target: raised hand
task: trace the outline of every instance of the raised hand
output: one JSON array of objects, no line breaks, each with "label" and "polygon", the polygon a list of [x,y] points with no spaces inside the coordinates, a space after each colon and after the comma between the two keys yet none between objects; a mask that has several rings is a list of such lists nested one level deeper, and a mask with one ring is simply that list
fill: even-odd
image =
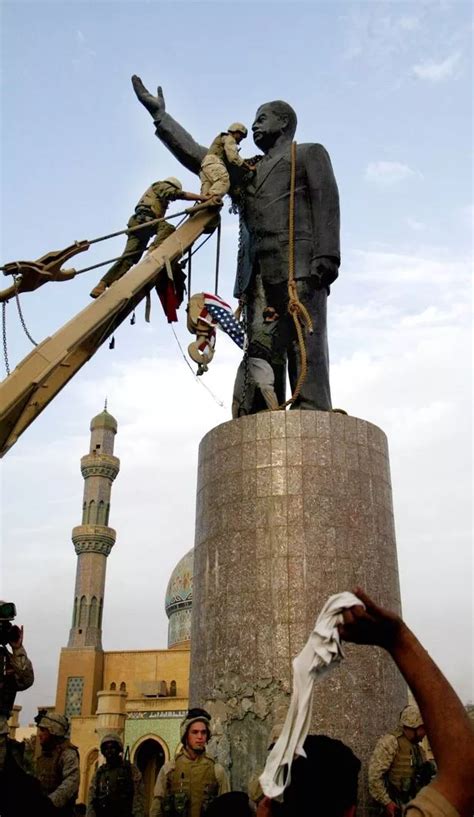
[{"label": "raised hand", "polygon": [[158,86],[157,91],[157,97],[153,96],[144,85],[140,77],[133,75],[131,79],[134,90],[137,97],[154,119],[159,118],[165,111],[165,102],[161,86]]},{"label": "raised hand", "polygon": [[376,645],[389,650],[394,646],[401,630],[404,625],[400,617],[394,613],[378,606],[366,593],[359,588],[355,588],[354,593],[365,606],[355,606],[350,608],[343,613],[343,624],[339,625],[339,633],[344,640],[362,644]]}]

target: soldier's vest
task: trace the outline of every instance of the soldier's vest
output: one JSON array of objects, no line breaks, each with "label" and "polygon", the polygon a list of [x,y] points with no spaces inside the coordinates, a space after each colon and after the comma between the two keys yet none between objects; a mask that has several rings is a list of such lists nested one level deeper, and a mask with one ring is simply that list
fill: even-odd
[{"label": "soldier's vest", "polygon": [[[13,674],[12,674],[6,672],[0,676],[0,715],[1,715],[8,719],[13,708],[17,690],[17,683]],[[0,648],[0,662],[5,662],[7,670],[9,665],[8,651],[1,647]]]},{"label": "soldier's vest", "polygon": [[225,159],[224,139],[229,134],[226,132],[221,132],[214,140],[208,150],[207,155],[213,155],[223,160]]},{"label": "soldier's vest", "polygon": [[209,805],[218,796],[218,783],[216,778],[213,760],[205,755],[192,761],[186,755],[180,754],[176,759],[174,768],[167,774],[167,795],[164,801],[164,812],[167,817],[203,817]]},{"label": "soldier's vest", "polygon": [[45,794],[49,794],[56,790],[62,781],[61,759],[62,755],[66,749],[72,749],[79,755],[77,747],[71,744],[69,740],[65,739],[60,742],[50,751],[42,752],[36,761],[35,768],[35,775],[39,781],[42,789]]},{"label": "soldier's vest", "polygon": [[156,219],[165,216],[169,201],[165,194],[168,193],[173,189],[171,185],[158,183],[154,183],[144,193],[137,204],[135,210],[143,209],[151,211]]},{"label": "soldier's vest", "polygon": [[422,750],[417,744],[413,744],[403,735],[396,734],[398,749],[397,753],[387,774],[387,782],[389,790],[400,802],[408,802],[416,793],[416,781],[422,766],[425,760]]},{"label": "soldier's vest", "polygon": [[119,766],[111,768],[104,764],[97,769],[94,798],[94,806],[96,814],[105,817],[131,817],[134,797],[134,784],[131,765],[128,761],[123,761]]}]

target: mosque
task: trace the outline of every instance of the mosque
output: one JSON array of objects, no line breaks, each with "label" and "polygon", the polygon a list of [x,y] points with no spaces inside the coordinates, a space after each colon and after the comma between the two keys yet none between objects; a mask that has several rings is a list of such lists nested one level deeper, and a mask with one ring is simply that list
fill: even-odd
[{"label": "mosque", "polygon": [[105,408],[91,422],[90,450],[81,460],[81,471],[85,482],[81,524],[73,528],[72,538],[77,556],[77,564],[71,629],[67,646],[60,653],[55,705],[48,708],[65,714],[71,719],[71,741],[79,748],[81,768],[80,801],[85,802],[90,781],[98,761],[100,737],[112,730],[120,733],[132,759],[143,774],[147,803],[151,802],[154,783],[161,765],[173,756],[179,742],[179,725],[188,708],[191,618],[193,578],[193,549],[177,563],[167,586],[165,608],[169,621],[167,650],[104,651],[102,645],[102,616],[105,593],[106,563],[115,541],[116,531],[108,525],[112,484],[119,471],[120,461],[113,453],[117,422]]}]

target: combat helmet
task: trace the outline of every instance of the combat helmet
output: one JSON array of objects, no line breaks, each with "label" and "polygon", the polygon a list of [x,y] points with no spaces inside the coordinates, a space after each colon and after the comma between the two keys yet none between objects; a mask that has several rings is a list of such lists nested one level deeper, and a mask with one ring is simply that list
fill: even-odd
[{"label": "combat helmet", "polygon": [[190,709],[180,725],[180,734],[181,742],[184,746],[186,742],[186,738],[189,727],[196,722],[202,722],[206,725],[208,734],[208,741],[211,737],[211,715],[205,710],[197,707]]},{"label": "combat helmet", "polygon": [[415,729],[423,725],[423,718],[417,705],[415,704],[409,704],[400,712],[400,725],[403,726]]},{"label": "combat helmet", "polygon": [[245,125],[239,122],[233,122],[226,130],[230,133],[239,132],[243,134],[244,138],[248,136],[248,131]]},{"label": "combat helmet", "polygon": [[37,722],[39,728],[42,728],[48,730],[50,734],[59,737],[65,737],[69,730],[69,719],[64,715],[57,713],[48,713],[46,712],[41,715]]},{"label": "combat helmet", "polygon": [[175,177],[169,177],[165,179],[164,178],[164,182],[174,187],[179,191],[181,192],[183,188],[181,182]]}]

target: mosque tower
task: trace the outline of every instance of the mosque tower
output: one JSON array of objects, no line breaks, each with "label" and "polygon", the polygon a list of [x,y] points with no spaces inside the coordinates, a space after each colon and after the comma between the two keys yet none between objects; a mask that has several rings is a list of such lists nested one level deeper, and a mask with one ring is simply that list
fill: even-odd
[{"label": "mosque tower", "polygon": [[102,650],[101,634],[107,558],[115,542],[116,536],[115,530],[108,526],[112,483],[119,472],[120,462],[113,454],[117,423],[114,417],[105,410],[92,419],[90,427],[91,435],[89,453],[81,458],[81,471],[85,482],[83,498],[82,524],[73,528],[72,539],[78,557],[77,562],[72,624],[67,648],[93,647]]},{"label": "mosque tower", "polygon": [[107,558],[115,542],[117,532],[108,525],[112,484],[119,471],[120,461],[113,454],[117,422],[104,406],[104,410],[91,420],[90,452],[81,459],[81,471],[85,482],[83,500],[82,524],[73,528],[72,538],[77,556],[77,562],[72,621],[67,648],[62,648],[60,656],[55,710],[66,715],[87,717],[95,716],[97,709],[97,694],[103,687],[104,655],[102,645],[102,624]]}]

